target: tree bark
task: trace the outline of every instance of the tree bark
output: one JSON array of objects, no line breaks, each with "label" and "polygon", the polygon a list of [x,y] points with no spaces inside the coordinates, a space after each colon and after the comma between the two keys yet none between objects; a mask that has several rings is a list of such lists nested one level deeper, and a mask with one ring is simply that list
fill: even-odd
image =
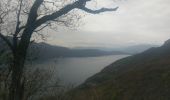
[{"label": "tree bark", "polygon": [[12,68],[12,77],[10,89],[9,94],[10,92],[9,96],[9,100],[22,100],[24,95],[23,92],[24,94],[22,75],[23,77],[23,71],[26,57],[27,53],[27,51],[30,41],[31,36],[33,32],[31,28],[27,28],[23,33],[22,38],[19,43],[15,50],[14,50],[13,54],[14,58]]},{"label": "tree bark", "polygon": [[21,84],[22,75],[24,66],[24,57],[23,57],[20,55],[16,54],[14,58],[12,69],[12,80],[10,88],[9,100],[22,100],[22,95],[21,95],[23,91],[22,90],[21,86],[22,82]]}]

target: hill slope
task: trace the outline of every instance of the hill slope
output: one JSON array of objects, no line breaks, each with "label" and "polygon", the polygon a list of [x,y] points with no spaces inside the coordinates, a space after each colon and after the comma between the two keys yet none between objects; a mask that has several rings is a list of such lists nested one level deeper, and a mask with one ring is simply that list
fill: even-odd
[{"label": "hill slope", "polygon": [[39,58],[43,59],[47,59],[45,60],[58,57],[92,57],[99,56],[112,55],[127,54],[119,51],[105,51],[94,49],[72,49],[65,47],[58,46],[54,46],[49,44],[43,43],[35,43],[30,46],[31,50],[33,50],[33,55],[35,50],[35,54],[38,54],[39,56]]},{"label": "hill slope", "polygon": [[100,72],[88,79],[85,83],[78,87],[75,91],[74,99],[77,100],[84,100],[84,98],[88,99],[89,100],[170,100],[170,47],[170,40],[167,40],[163,46],[155,48],[152,48],[142,53],[122,59],[108,66]]},{"label": "hill slope", "polygon": [[112,48],[114,47],[76,47],[76,49],[88,49],[86,48],[91,49],[96,49],[106,51],[119,51],[129,54],[133,55],[136,54],[143,52],[153,47],[159,47],[159,45],[145,44],[137,44],[139,45],[128,46],[120,47],[114,48],[116,47]]},{"label": "hill slope", "polygon": [[129,46],[129,47],[117,49],[120,51],[125,52],[130,54],[134,54],[132,55],[140,53],[149,49],[153,47],[160,47],[157,45],[145,44],[141,44],[139,45]]},{"label": "hill slope", "polygon": [[[40,60],[48,60],[53,58],[64,57],[93,57],[100,56],[111,55],[115,55],[128,54],[120,51],[107,51],[95,49],[72,49],[65,47],[60,46],[56,46],[45,43],[41,42],[43,43],[32,43],[29,48],[28,57],[29,59]],[[8,50],[9,51],[6,44],[0,39],[0,58],[4,59],[1,56],[4,52]],[[9,38],[10,40],[10,37]]]}]

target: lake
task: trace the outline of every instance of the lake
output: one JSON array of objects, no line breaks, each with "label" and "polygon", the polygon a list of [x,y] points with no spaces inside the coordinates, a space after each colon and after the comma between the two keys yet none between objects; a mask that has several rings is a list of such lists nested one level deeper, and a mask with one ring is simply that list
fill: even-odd
[{"label": "lake", "polygon": [[[47,69],[52,70],[54,74],[53,78],[55,79],[59,78],[59,79],[62,84],[73,85],[75,86],[80,84],[84,82],[86,79],[95,74],[101,71],[103,68],[119,59],[129,56],[127,55],[112,55],[110,56],[91,57],[81,57],[65,58],[53,59],[49,61],[44,62],[39,64],[36,64],[36,66],[46,67]],[[47,67],[48,65],[48,69]]]}]

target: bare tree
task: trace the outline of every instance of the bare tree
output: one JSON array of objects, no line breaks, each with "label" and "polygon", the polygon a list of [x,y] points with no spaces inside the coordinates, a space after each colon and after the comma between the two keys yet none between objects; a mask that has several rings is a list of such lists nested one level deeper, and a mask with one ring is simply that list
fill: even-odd
[{"label": "bare tree", "polygon": [[[2,38],[6,43],[9,47],[12,52],[13,58],[13,60],[11,64],[11,83],[9,91],[9,100],[22,100],[23,96],[23,87],[22,87],[24,83],[23,75],[23,71],[28,48],[33,34],[40,31],[46,27],[49,26],[49,27],[56,24],[61,25],[68,26],[73,24],[76,22],[75,19],[79,19],[79,15],[76,11],[79,9],[92,14],[97,14],[108,11],[115,11],[118,9],[116,8],[103,8],[95,10],[86,7],[86,3],[94,0],[2,0],[0,4],[0,38]],[[11,36],[12,37],[12,41],[7,38],[7,34]]]}]

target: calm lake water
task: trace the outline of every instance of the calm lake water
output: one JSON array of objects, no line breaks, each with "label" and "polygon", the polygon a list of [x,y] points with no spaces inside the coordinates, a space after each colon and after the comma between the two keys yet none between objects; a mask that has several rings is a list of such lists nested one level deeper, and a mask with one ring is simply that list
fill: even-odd
[{"label": "calm lake water", "polygon": [[48,68],[46,69],[52,70],[54,74],[54,79],[55,79],[59,78],[62,84],[78,85],[82,83],[88,78],[93,75],[101,71],[103,68],[119,59],[129,56],[127,55],[111,55],[113,56],[108,56],[94,57],[90,57],[72,58],[65,58],[55,59],[41,63],[42,64],[38,64],[35,66],[47,67],[48,65]]}]

